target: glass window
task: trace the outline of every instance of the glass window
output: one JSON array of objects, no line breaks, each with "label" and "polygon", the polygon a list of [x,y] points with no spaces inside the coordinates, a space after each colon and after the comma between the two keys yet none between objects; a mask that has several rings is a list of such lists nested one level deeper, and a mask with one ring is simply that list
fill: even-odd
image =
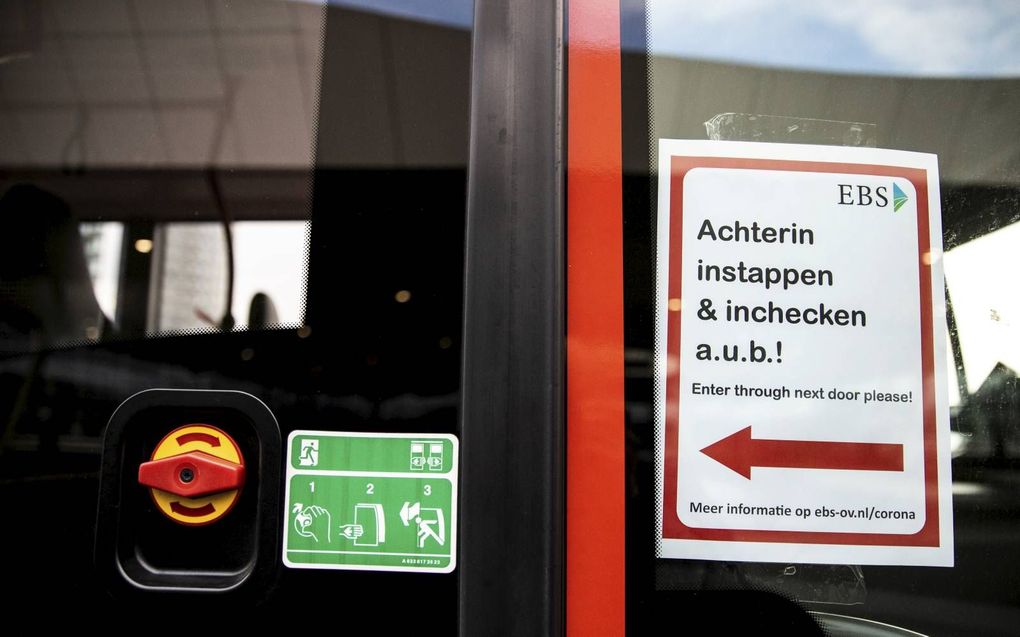
[{"label": "glass window", "polygon": [[[768,590],[799,601],[823,625],[852,634],[876,634],[835,614],[876,621],[926,633],[1004,634],[1018,618],[1015,610],[1020,544],[1015,540],[1020,504],[1014,484],[1020,448],[1015,426],[1018,400],[1017,302],[1011,273],[1017,264],[1020,166],[1016,134],[1020,125],[1020,12],[1013,2],[966,3],[902,0],[881,3],[756,0],[708,3],[649,0],[623,4],[624,208],[628,463],[628,598],[631,627],[667,626],[666,614],[650,619],[638,609],[682,590]],[[949,313],[948,369],[955,532],[955,567],[947,568],[655,560],[650,549],[654,512],[652,347],[656,186],[656,144],[659,139],[721,140],[880,147],[937,154],[940,175],[946,290]]]},{"label": "glass window", "polygon": [[[35,340],[58,346],[80,340],[105,340],[184,329],[233,329],[247,326],[257,259],[233,239],[232,224],[267,224],[266,233],[279,221],[309,222],[311,211],[314,145],[325,16],[323,8],[312,3],[262,1],[240,6],[192,1],[167,5],[158,2],[14,4],[5,9],[6,53],[0,72],[0,165],[4,168],[0,190],[23,195],[5,197],[5,216],[19,219],[25,234],[43,240],[56,229],[33,235],[28,219],[34,207],[49,207],[49,224],[80,226],[94,290],[76,289],[74,298],[21,300],[22,307],[40,327]],[[289,289],[303,294],[307,253],[303,240],[271,251],[275,272],[290,276]],[[58,332],[47,313],[70,313]],[[286,323],[299,324],[304,318],[299,310],[287,312]],[[101,326],[83,316],[95,309],[102,312]],[[278,305],[270,293],[263,291],[257,303]],[[123,239],[116,246],[111,229],[116,224]],[[190,306],[173,298],[176,293],[191,296]],[[250,245],[252,231],[238,227]],[[278,323],[262,319],[260,328]],[[58,280],[74,273],[52,274]]]},{"label": "glass window", "polygon": [[[153,0],[0,2],[0,368],[0,502],[14,510],[48,509],[49,522],[2,525],[0,546],[17,547],[4,569],[19,584],[8,604],[28,610],[42,603],[62,616],[107,617],[123,611],[126,601],[111,599],[92,561],[103,431],[119,403],[148,388],[240,390],[254,395],[273,411],[285,441],[291,430],[457,432],[472,6],[469,0],[435,3],[400,0],[375,2]],[[422,588],[410,577],[345,588],[343,605],[377,618],[392,612],[389,600],[401,598],[401,611],[440,632],[453,632],[456,620],[456,575],[442,575]],[[257,608],[251,599],[226,600],[245,617],[283,616],[315,599],[333,609],[339,588],[321,585],[320,572],[289,572]],[[200,528],[179,546],[194,547],[204,531]]]}]

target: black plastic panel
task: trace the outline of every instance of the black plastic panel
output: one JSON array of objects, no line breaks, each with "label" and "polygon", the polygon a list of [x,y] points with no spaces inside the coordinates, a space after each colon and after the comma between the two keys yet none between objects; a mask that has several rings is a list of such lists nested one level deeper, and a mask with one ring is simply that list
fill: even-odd
[{"label": "black plastic panel", "polygon": [[[95,554],[97,570],[105,575],[112,590],[125,593],[131,590],[203,593],[234,593],[261,596],[269,592],[276,576],[279,549],[281,466],[281,440],[278,422],[265,404],[249,394],[235,391],[157,390],[142,391],[125,401],[112,416],[104,437]],[[165,517],[152,502],[147,488],[137,483],[138,466],[149,459],[155,446],[174,428],[193,423],[211,424],[233,437],[246,461],[246,481],[237,504],[222,519],[205,526],[183,526]]]}]

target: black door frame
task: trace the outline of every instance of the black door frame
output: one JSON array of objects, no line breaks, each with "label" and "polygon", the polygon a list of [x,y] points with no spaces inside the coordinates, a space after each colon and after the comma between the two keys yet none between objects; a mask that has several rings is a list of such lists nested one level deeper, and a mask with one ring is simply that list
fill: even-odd
[{"label": "black door frame", "polygon": [[475,7],[472,58],[471,116],[466,235],[461,485],[460,596],[460,635],[562,635],[564,630],[565,424],[564,406],[565,352],[565,227],[563,181],[563,0],[477,0]]}]

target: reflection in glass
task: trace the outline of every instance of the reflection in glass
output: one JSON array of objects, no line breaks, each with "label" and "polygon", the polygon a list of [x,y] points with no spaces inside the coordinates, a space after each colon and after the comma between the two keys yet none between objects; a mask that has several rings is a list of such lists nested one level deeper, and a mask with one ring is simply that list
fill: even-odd
[{"label": "reflection in glass", "polygon": [[[5,197],[4,223],[25,250],[38,249],[40,273],[0,271],[6,292],[0,300],[0,320],[15,327],[0,334],[0,340],[21,339],[2,348],[18,351],[187,330],[231,330],[254,322],[261,328],[303,321],[314,143],[325,7],[316,3],[257,0],[243,4],[186,0],[171,3],[143,2],[70,3],[47,0],[37,3],[7,3],[0,10],[0,195]],[[41,208],[51,212],[47,222],[27,218]],[[56,290],[49,299],[38,290]]]}]

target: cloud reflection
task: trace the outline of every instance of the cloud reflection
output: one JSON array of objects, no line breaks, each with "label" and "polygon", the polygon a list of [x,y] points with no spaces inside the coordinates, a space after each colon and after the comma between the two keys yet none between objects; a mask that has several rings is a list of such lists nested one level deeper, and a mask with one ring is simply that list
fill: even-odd
[{"label": "cloud reflection", "polygon": [[962,3],[952,0],[815,0],[809,3],[796,0],[724,0],[708,3],[691,0],[649,0],[649,35],[652,54],[715,60],[751,65],[866,74],[953,77],[1011,77],[1020,75],[1020,4],[1014,0],[990,0]]}]

